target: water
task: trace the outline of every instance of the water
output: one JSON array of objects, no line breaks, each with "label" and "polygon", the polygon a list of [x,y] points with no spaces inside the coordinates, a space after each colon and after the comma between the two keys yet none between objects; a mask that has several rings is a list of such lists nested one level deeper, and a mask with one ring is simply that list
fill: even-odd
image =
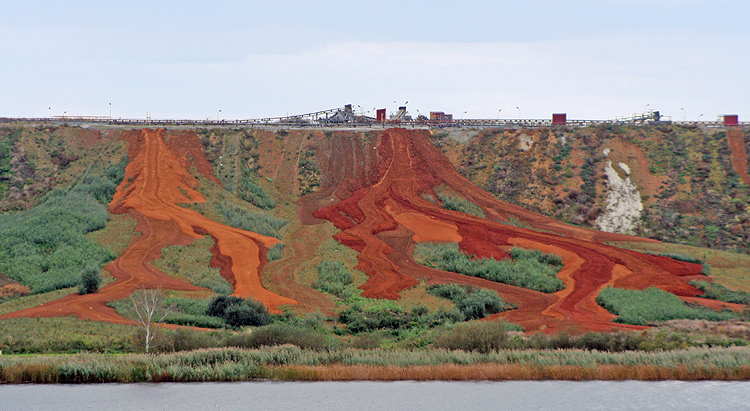
[{"label": "water", "polygon": [[681,382],[677,381],[651,382],[628,381],[620,382],[515,381],[511,382],[402,382],[257,382],[225,383],[104,384],[96,385],[16,385],[0,386],[0,410],[79,410],[83,409],[104,410],[226,410],[245,409],[268,410],[358,410],[605,410],[750,410],[750,382]]}]

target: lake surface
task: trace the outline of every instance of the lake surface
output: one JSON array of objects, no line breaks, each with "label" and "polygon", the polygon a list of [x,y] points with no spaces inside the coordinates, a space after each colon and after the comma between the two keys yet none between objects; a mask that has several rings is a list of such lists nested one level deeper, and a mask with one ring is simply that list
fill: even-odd
[{"label": "lake surface", "polygon": [[0,386],[0,410],[82,410],[226,410],[245,409],[268,410],[439,410],[685,410],[750,410],[750,382],[681,382],[677,381],[651,382],[628,381],[620,382],[515,381],[509,382],[404,382],[265,382],[67,385],[14,385]]}]

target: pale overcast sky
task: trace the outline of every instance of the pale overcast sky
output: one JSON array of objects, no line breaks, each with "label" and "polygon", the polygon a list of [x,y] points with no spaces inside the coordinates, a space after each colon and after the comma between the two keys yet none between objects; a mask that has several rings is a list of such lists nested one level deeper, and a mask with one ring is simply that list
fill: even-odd
[{"label": "pale overcast sky", "polygon": [[750,120],[750,2],[745,0],[654,0],[382,1],[60,1],[5,1],[0,11],[0,116],[43,116],[56,115],[108,115],[111,103],[113,117],[143,118],[149,111],[154,118],[211,118],[239,119],[298,114],[352,104],[367,110],[384,107],[391,111],[408,100],[411,114],[443,111],[470,118],[531,118],[549,118],[553,112],[567,112],[570,119],[607,119],[655,108],[677,120],[713,119],[720,114],[739,114],[741,120]]}]

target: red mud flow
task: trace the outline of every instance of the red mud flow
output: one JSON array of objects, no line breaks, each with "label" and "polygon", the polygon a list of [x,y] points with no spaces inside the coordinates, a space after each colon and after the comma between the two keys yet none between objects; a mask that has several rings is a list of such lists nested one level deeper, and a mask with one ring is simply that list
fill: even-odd
[{"label": "red mud flow", "polygon": [[109,207],[112,213],[128,213],[137,220],[137,230],[142,234],[121,256],[105,268],[117,279],[93,294],[83,295],[73,294],[40,306],[7,314],[0,318],[28,317],[75,316],[79,318],[127,324],[133,323],[105,305],[109,301],[125,298],[137,289],[150,288],[195,291],[206,290],[165,274],[148,263],[159,257],[163,246],[188,243],[209,233],[215,241],[213,264],[221,265],[221,274],[233,284],[236,296],[252,297],[262,302],[273,312],[278,312],[277,306],[297,302],[264,289],[259,277],[260,266],[266,262],[265,252],[279,240],[255,233],[226,226],[211,220],[196,212],[180,206],[180,203],[205,202],[204,198],[196,189],[198,182],[187,170],[191,162],[205,175],[215,181],[210,164],[205,160],[201,143],[193,133],[186,133],[166,141],[163,130],[143,130],[123,135],[128,140],[130,163],[126,169],[126,175]]},{"label": "red mud flow", "polygon": [[[493,289],[520,308],[500,315],[530,330],[553,331],[568,328],[583,330],[638,329],[642,327],[612,323],[613,316],[594,302],[598,292],[608,285],[625,288],[640,289],[655,286],[683,297],[700,296],[700,291],[687,284],[687,278],[700,274],[701,266],[677,261],[670,258],[642,254],[605,245],[606,240],[651,241],[647,239],[601,232],[567,225],[498,200],[460,175],[442,152],[431,143],[429,132],[390,129],[383,132],[379,142],[369,153],[362,152],[345,139],[334,140],[326,170],[333,174],[341,173],[313,198],[322,207],[313,213],[313,217],[330,221],[342,231],[334,237],[359,252],[359,268],[370,277],[361,288],[365,297],[397,299],[400,292],[417,284],[419,278],[431,283],[458,282]],[[463,251],[482,257],[506,258],[508,249],[514,246],[543,250],[563,257],[565,265],[559,275],[567,287],[552,295],[421,266],[412,260],[413,243],[421,241],[458,242]],[[486,219],[444,209],[424,199],[422,195],[429,194],[436,198],[434,189],[442,183],[481,207],[487,215]],[[522,228],[506,224],[510,216],[522,221],[534,229]]]}]

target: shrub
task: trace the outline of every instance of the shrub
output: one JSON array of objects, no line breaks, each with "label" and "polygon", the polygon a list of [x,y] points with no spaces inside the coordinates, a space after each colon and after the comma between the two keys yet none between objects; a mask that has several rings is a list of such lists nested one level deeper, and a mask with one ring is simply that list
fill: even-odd
[{"label": "shrub", "polygon": [[101,278],[100,269],[98,266],[89,266],[84,269],[81,275],[81,279],[78,288],[78,293],[82,295],[85,294],[94,293],[98,291],[101,282]]},{"label": "shrub", "polygon": [[473,255],[469,255],[461,251],[457,243],[418,243],[413,256],[417,262],[434,268],[482,278],[493,281],[549,293],[555,292],[565,288],[564,283],[556,275],[563,265],[559,257],[536,250],[526,250],[515,248],[510,253],[513,260],[496,260],[492,258],[477,258]]},{"label": "shrub", "polygon": [[283,323],[276,323],[255,329],[250,333],[238,334],[233,336],[228,339],[228,345],[237,346],[243,348],[257,348],[265,346],[292,345],[305,349],[320,351],[329,349],[337,345],[336,341],[321,333]]},{"label": "shrub", "polygon": [[217,317],[224,317],[226,313],[227,308],[232,305],[236,305],[242,303],[243,299],[239,297],[233,296],[220,295],[213,298],[209,304],[206,310],[206,315]]},{"label": "shrub", "polygon": [[206,315],[216,317],[223,318],[229,326],[237,328],[245,326],[258,326],[265,325],[271,322],[272,318],[265,306],[256,300],[252,299],[244,299],[234,296],[227,296],[221,295],[214,298],[209,304],[206,310]]},{"label": "shrub", "polygon": [[479,289],[468,285],[450,284],[439,284],[427,287],[427,292],[431,294],[439,297],[448,299],[455,303],[458,309],[466,319],[480,319],[489,315],[516,308],[513,304],[508,303],[500,298],[496,292],[486,289]]},{"label": "shrub", "polygon": [[245,326],[260,326],[268,324],[272,321],[271,317],[265,306],[261,303],[254,300],[248,299],[239,304],[232,305],[227,308],[224,317],[225,320],[229,326],[237,328]]},{"label": "shrub", "polygon": [[448,331],[439,336],[433,344],[434,347],[452,350],[476,351],[484,353],[495,351],[505,347],[509,340],[508,332],[510,327],[505,322],[489,321],[478,321],[476,322],[464,323],[456,325]]},{"label": "shrub", "polygon": [[499,297],[497,293],[491,290],[483,289],[479,289],[457,303],[458,309],[469,319],[480,319],[492,314],[495,314],[509,309],[508,305]]}]

